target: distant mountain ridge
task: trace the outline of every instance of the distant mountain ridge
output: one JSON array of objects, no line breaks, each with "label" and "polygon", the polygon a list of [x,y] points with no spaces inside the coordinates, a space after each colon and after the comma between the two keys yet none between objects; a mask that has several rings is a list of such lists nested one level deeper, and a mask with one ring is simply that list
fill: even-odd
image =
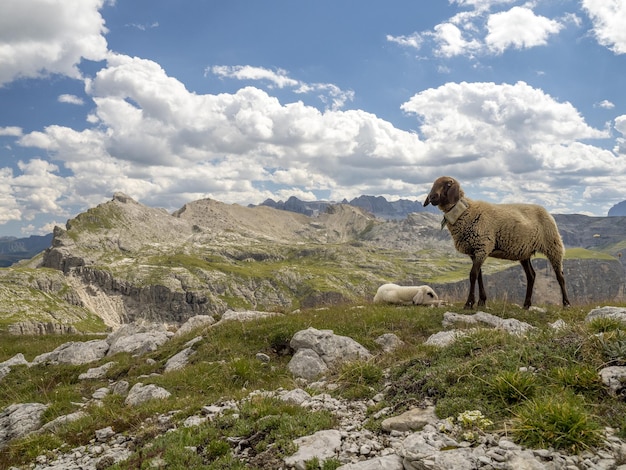
[{"label": "distant mountain ridge", "polygon": [[609,208],[608,215],[609,217],[620,216],[626,216],[626,201],[623,201],[615,205],[610,209]]},{"label": "distant mountain ridge", "polygon": [[[406,218],[409,214],[418,212],[439,213],[438,209],[429,206],[425,208],[420,201],[413,201],[405,199],[401,199],[396,201],[387,201],[385,197],[381,196],[374,196],[362,195],[349,201],[346,198],[339,203],[346,204],[360,208],[370,213],[379,218],[387,220],[397,220]],[[337,204],[337,202],[327,201],[303,201],[292,195],[287,201],[275,201],[271,199],[266,200],[259,205],[268,206],[276,209],[294,212],[314,217],[324,212],[328,206]],[[248,207],[255,207],[253,204]]]},{"label": "distant mountain ridge", "polygon": [[0,237],[0,267],[7,267],[22,259],[30,259],[50,246],[53,237],[51,233],[43,236],[34,235],[26,238],[6,237]]}]

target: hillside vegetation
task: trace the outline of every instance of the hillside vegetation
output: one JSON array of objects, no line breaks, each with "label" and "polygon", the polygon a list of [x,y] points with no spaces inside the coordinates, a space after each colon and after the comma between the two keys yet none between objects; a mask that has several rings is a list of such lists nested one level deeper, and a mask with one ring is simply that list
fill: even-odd
[{"label": "hillside vegetation", "polygon": [[[293,378],[286,367],[291,357],[289,341],[297,331],[310,327],[328,329],[354,339],[374,353],[372,360],[346,363],[326,375],[324,392],[342,399],[369,402],[363,427],[375,434],[382,434],[381,421],[390,414],[396,415],[412,407],[434,404],[439,418],[454,417],[466,411],[478,410],[494,424],[480,431],[505,435],[532,448],[555,448],[571,454],[602,448],[604,427],[614,428],[619,436],[626,436],[626,405],[622,397],[612,396],[599,378],[598,370],[608,364],[626,364],[626,329],[617,321],[583,322],[589,308],[550,308],[543,312],[523,310],[510,305],[494,304],[487,310],[504,318],[516,318],[537,327],[523,337],[497,330],[471,329],[469,335],[442,349],[423,344],[430,335],[442,330],[442,313],[456,307],[430,308],[351,304],[322,309],[315,309],[248,322],[234,321],[198,330],[171,340],[156,351],[134,357],[124,353],[82,366],[58,365],[16,366],[3,380],[0,389],[0,410],[13,403],[50,403],[44,415],[45,422],[82,409],[87,416],[57,428],[54,433],[33,434],[14,441],[0,452],[0,469],[25,468],[37,457],[88,444],[96,430],[111,426],[115,432],[133,436],[133,455],[121,468],[149,468],[155,465],[168,468],[243,469],[276,468],[283,458],[295,451],[292,439],[336,426],[336,417],[327,412],[307,410],[260,395],[239,410],[237,420],[230,414],[190,429],[182,425],[186,419],[210,404],[241,400],[257,390],[304,387],[311,395],[322,392]],[[122,380],[132,385],[138,382],[157,384],[172,393],[171,397],[130,407],[116,394],[104,396],[99,405],[90,397],[99,389]],[[91,337],[19,337],[2,335],[0,342],[0,363],[21,351],[28,361],[68,340],[86,340]],[[184,369],[163,374],[164,363],[194,337],[201,336],[191,360]],[[395,333],[405,345],[386,354],[374,340],[383,333]],[[77,380],[80,373],[114,360],[115,364],[101,380]],[[235,439],[255,438],[246,459],[236,459],[231,452]],[[558,330],[548,325],[560,319],[566,324]],[[267,354],[269,362],[258,361],[257,353]],[[329,461],[324,468],[337,468],[340,462]]]}]

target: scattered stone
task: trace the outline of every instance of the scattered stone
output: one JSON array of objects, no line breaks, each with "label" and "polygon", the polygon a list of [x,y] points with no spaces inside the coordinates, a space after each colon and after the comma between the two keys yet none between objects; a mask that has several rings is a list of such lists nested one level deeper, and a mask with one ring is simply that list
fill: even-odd
[{"label": "scattered stone", "polygon": [[384,352],[390,352],[404,345],[404,342],[396,335],[392,333],[387,333],[382,335],[375,339],[375,342],[381,346]]},{"label": "scattered stone", "polygon": [[382,429],[388,432],[395,431],[399,431],[403,432],[408,431],[414,431],[423,429],[426,425],[437,421],[437,418],[435,414],[434,407],[429,407],[425,408],[414,408],[405,412],[398,416],[391,417],[384,420],[381,424]]},{"label": "scattered stone", "polygon": [[83,380],[100,379],[105,377],[107,371],[117,363],[115,362],[109,362],[99,367],[93,368],[88,369],[88,371],[79,375],[79,380]]},{"label": "scattered stone", "polygon": [[452,312],[445,312],[442,324],[445,327],[451,326],[457,323],[472,324],[478,325],[483,324],[493,327],[497,329],[502,329],[512,334],[518,335],[522,335],[535,327],[525,322],[510,318],[508,319],[503,319],[499,317],[482,311],[479,311],[471,315],[460,314]]},{"label": "scattered stone", "polygon": [[191,347],[187,347],[178,353],[173,356],[166,362],[164,371],[165,373],[184,368],[187,364],[191,355],[193,355],[195,351]]},{"label": "scattered stone", "polygon": [[125,400],[125,405],[135,406],[139,405],[149,400],[156,399],[165,399],[172,395],[171,393],[161,387],[151,384],[145,385],[141,383],[136,383],[130,390]]},{"label": "scattered stone", "polygon": [[169,340],[169,336],[166,331],[153,331],[143,332],[125,336],[118,337],[113,341],[112,341],[107,355],[111,356],[121,352],[126,352],[132,354],[143,354],[157,350],[159,346],[160,346]]},{"label": "scattered stone", "polygon": [[344,362],[359,360],[366,360],[372,358],[371,353],[365,348],[351,338],[345,336],[335,335],[332,330],[319,330],[311,327],[297,332],[290,341],[290,345],[296,352],[302,349],[309,349],[315,351],[328,367],[332,367]]},{"label": "scattered stone", "polygon": [[404,470],[403,458],[395,454],[374,458],[369,460],[353,463],[343,465],[337,468],[337,470]]},{"label": "scattered stone", "polygon": [[306,470],[306,462],[315,458],[319,459],[320,464],[326,460],[335,457],[341,446],[341,433],[337,430],[328,430],[318,431],[312,435],[299,438],[293,441],[298,448],[295,454],[284,459],[285,464],[289,467],[293,467],[297,470]]},{"label": "scattered stone", "polygon": [[255,357],[256,357],[256,359],[266,364],[270,362],[270,358],[267,354],[263,353],[257,353]]},{"label": "scattered stone", "polygon": [[40,364],[44,363],[53,364],[63,364],[82,365],[102,359],[106,355],[109,348],[109,343],[105,340],[93,340],[85,342],[70,342],[61,345],[54,350],[50,352],[39,355],[33,359],[33,364]]},{"label": "scattered stone", "polygon": [[28,403],[24,404],[12,404],[5,408],[0,414],[0,450],[6,446],[10,440],[22,437],[29,433],[38,429],[41,427],[41,418],[48,406],[40,403]]},{"label": "scattered stone", "polygon": [[283,315],[277,312],[269,312],[249,310],[241,311],[227,310],[222,316],[218,323],[228,321],[238,321],[242,322],[246,321],[250,321],[276,316]]},{"label": "scattered stone", "polygon": [[601,318],[608,318],[617,320],[626,323],[626,308],[609,306],[605,306],[603,307],[594,309],[590,311],[587,315],[585,319],[586,322],[590,322],[596,319]]},{"label": "scattered stone", "polygon": [[623,394],[626,384],[626,366],[610,366],[600,370],[599,374],[603,383],[607,386],[612,394],[616,396]]},{"label": "scattered stone", "polygon": [[185,335],[194,330],[212,325],[216,322],[213,316],[207,315],[197,315],[190,318],[175,332],[174,337],[177,337]]},{"label": "scattered stone", "polygon": [[453,343],[458,338],[467,334],[465,331],[459,330],[448,330],[439,332],[432,335],[426,340],[424,344],[433,346],[438,347],[445,347]]},{"label": "scattered stone", "polygon": [[319,355],[313,349],[300,349],[292,357],[288,364],[288,369],[293,376],[303,378],[307,380],[312,380],[324,374],[328,371],[328,367]]},{"label": "scattered stone", "polygon": [[83,418],[89,415],[83,411],[78,411],[71,414],[60,416],[42,426],[37,432],[54,432],[60,427],[66,424]]}]

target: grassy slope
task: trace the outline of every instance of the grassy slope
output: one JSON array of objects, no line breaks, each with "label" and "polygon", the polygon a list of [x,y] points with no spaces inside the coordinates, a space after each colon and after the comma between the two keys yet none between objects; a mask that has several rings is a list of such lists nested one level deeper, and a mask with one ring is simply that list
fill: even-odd
[{"label": "grassy slope", "polygon": [[[255,435],[259,440],[252,452],[259,469],[293,452],[292,438],[334,426],[334,418],[326,413],[315,413],[260,397],[240,411],[239,420],[226,416],[191,431],[182,429],[167,434],[151,417],[174,410],[173,421],[179,423],[205,405],[245,396],[252,390],[297,387],[286,366],[291,356],[285,352],[292,334],[310,326],[354,338],[377,355],[371,361],[343,366],[328,377],[340,387],[333,393],[350,399],[367,398],[385,390],[385,400],[370,410],[370,415],[384,406],[393,406],[396,413],[427,400],[435,401],[439,417],[456,416],[466,410],[479,410],[494,423],[490,431],[506,430],[517,439],[530,445],[578,451],[598,444],[597,428],[610,425],[626,435],[626,403],[608,395],[596,372],[607,364],[622,364],[626,359],[626,333],[615,322],[601,322],[586,326],[583,321],[589,309],[577,307],[566,310],[549,307],[547,313],[528,312],[506,304],[494,304],[487,310],[500,316],[517,318],[538,327],[525,339],[494,331],[479,331],[440,351],[422,344],[430,335],[440,330],[444,311],[460,311],[460,305],[443,308],[400,307],[365,304],[310,310],[249,323],[228,323],[167,342],[160,350],[138,358],[123,354],[84,366],[55,366],[17,367],[3,379],[0,389],[0,410],[12,403],[39,402],[52,404],[43,418],[48,421],[78,409],[76,404],[86,400],[97,389],[117,380],[158,384],[171,392],[173,397],[129,409],[118,396],[107,396],[102,407],[88,407],[89,417],[63,427],[59,432],[20,439],[0,453],[0,469],[32,461],[35,456],[62,445],[68,448],[87,443],[98,429],[111,425],[115,431],[140,435],[139,442],[152,442],[151,448],[138,448],[132,462],[136,467],[157,456],[177,468],[245,468],[231,458],[223,437]],[[0,338],[0,362],[21,351],[29,359],[75,337],[24,338]],[[203,340],[194,346],[196,352],[186,369],[160,375],[167,359],[182,349],[185,342],[201,333]],[[78,374],[113,359],[116,363],[104,380],[78,382]],[[383,333],[396,333],[406,345],[393,353],[383,354],[374,340]],[[562,317],[568,324],[565,329],[554,331],[546,325]],[[540,415],[565,424],[555,431],[548,422],[533,422]],[[380,420],[370,418],[365,426],[380,433]],[[255,358],[260,351],[272,357],[268,366]],[[204,450],[194,454],[184,448],[192,445]],[[520,373],[520,367],[528,367],[536,372]],[[604,330],[603,341],[595,335]],[[576,419],[576,427],[566,424]]]}]

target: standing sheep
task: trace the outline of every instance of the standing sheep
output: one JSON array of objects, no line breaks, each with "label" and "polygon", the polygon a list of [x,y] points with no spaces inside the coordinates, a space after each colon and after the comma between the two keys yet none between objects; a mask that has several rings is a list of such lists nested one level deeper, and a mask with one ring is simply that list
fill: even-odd
[{"label": "standing sheep", "polygon": [[423,205],[433,204],[445,213],[442,225],[447,225],[458,251],[471,257],[473,264],[469,275],[470,289],[465,308],[470,310],[475,304],[474,288],[477,280],[479,289],[479,306],[485,305],[486,299],[482,276],[482,266],[487,257],[520,261],[527,277],[527,285],[524,308],[530,308],[535,275],[530,259],[537,252],[543,253],[551,263],[561,290],[563,306],[569,306],[562,266],[564,247],[554,219],[542,206],[530,204],[492,204],[482,201],[475,201],[465,197],[458,181],[451,177],[443,176],[435,181]]},{"label": "standing sheep", "polygon": [[380,285],[373,300],[374,303],[383,303],[402,304],[406,305],[410,304],[419,305],[436,305],[438,302],[438,296],[431,287],[426,285],[416,286],[401,286],[391,283]]}]

